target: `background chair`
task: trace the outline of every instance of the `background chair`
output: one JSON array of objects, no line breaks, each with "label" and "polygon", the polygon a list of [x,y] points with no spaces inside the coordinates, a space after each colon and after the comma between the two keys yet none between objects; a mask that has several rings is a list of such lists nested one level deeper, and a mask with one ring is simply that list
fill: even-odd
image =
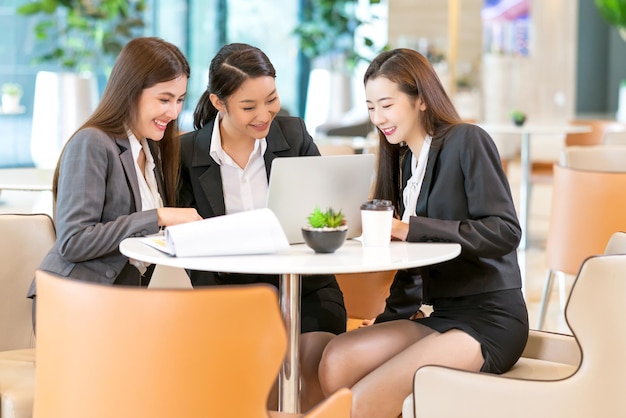
[{"label": "background chair", "polygon": [[[566,134],[564,140],[564,147],[579,146],[595,146],[605,144],[607,138],[611,132],[623,130],[622,125],[616,121],[596,119],[585,120],[586,119],[574,120],[570,121],[570,125],[582,125],[590,127],[590,131],[585,133],[574,133]],[[533,161],[531,168],[531,183],[551,183],[553,176],[553,166],[556,161]]]},{"label": "background chair", "polygon": [[384,311],[386,299],[389,294],[389,290],[396,272],[395,270],[387,271],[365,273],[335,274],[336,278],[344,297],[344,301],[348,317],[347,328],[348,331],[358,328],[365,319],[372,319]]},{"label": "background chair", "polygon": [[[527,343],[522,355],[515,365],[508,371],[499,377],[516,378],[534,381],[553,381],[567,378],[575,373],[581,364],[582,356],[577,339],[572,335],[568,335],[530,329]],[[604,255],[626,254],[626,232],[619,231],[612,234],[605,249]],[[402,418],[415,418],[414,394],[410,394],[404,401]]]},{"label": "background chair", "polygon": [[[561,307],[565,305],[565,290],[564,275],[575,275],[586,257],[602,253],[610,236],[616,231],[626,230],[626,172],[608,172],[583,170],[555,165],[551,208],[546,245],[546,261],[548,270],[539,311],[537,327],[539,330],[543,327],[552,289],[554,276],[558,274],[560,279]],[[608,163],[601,166],[608,168]]]},{"label": "background chair", "polygon": [[592,146],[569,146],[564,149],[561,155],[560,165],[581,170],[616,172],[626,172],[626,145],[594,145]]},{"label": "background chair", "polygon": [[0,418],[32,418],[35,377],[35,341],[32,324],[32,303],[25,295],[35,275],[35,271],[55,241],[55,231],[52,219],[47,214],[0,214],[0,263],[2,267],[0,271]]},{"label": "background chair", "polygon": [[613,234],[609,240],[605,250],[604,254],[626,254],[626,232],[618,231]]},{"label": "background chair", "polygon": [[0,234],[3,238],[0,242],[0,263],[3,267],[0,271],[0,351],[28,348],[34,347],[34,336],[32,324],[32,305],[30,299],[26,298],[27,291],[41,262],[54,243],[56,237],[52,219],[48,215],[40,214],[0,214]]},{"label": "background chair", "polygon": [[[267,417],[267,398],[285,354],[287,341],[275,289],[266,285],[232,286],[195,289],[151,289],[101,285],[57,277],[38,270],[37,351],[35,418],[88,417],[92,418],[127,417]],[[326,401],[346,399],[341,394]],[[249,311],[255,311],[254,320],[250,320]]]},{"label": "background chair", "polygon": [[155,266],[148,288],[152,288],[193,288],[189,277],[185,269],[159,264]]},{"label": "background chair", "polygon": [[[626,332],[621,315],[616,315],[615,306],[622,306],[623,296],[626,292],[626,255],[592,256],[582,265],[570,296],[566,310],[566,318],[582,353],[579,364],[570,376],[550,379],[524,378],[462,371],[438,366],[429,366],[421,368],[415,373],[412,412],[416,417],[457,417],[480,418],[545,416],[556,417],[589,417],[593,416],[616,417],[626,416],[626,399],[623,395],[626,372]],[[452,393],[455,402],[449,402]]]}]

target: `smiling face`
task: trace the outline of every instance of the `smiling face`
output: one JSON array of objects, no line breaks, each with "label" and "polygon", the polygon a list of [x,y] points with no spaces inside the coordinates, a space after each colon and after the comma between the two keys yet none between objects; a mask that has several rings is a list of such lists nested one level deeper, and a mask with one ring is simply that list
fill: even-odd
[{"label": "smiling face", "polygon": [[212,94],[211,99],[214,105],[222,115],[221,130],[223,139],[228,138],[259,139],[267,136],[272,121],[280,110],[280,101],[274,78],[270,76],[262,76],[255,78],[248,78],[231,96],[227,98],[225,103]]},{"label": "smiling face", "polygon": [[157,141],[162,139],[168,124],[172,121],[176,120],[182,109],[184,99],[186,94],[187,80],[187,76],[180,76],[178,78],[152,86],[143,90],[139,99],[137,115],[135,120],[130,128],[133,133],[138,139],[147,138]]},{"label": "smiling face", "polygon": [[399,90],[398,85],[385,77],[380,76],[368,81],[365,86],[366,100],[371,121],[377,128],[381,130],[390,144],[398,144],[404,141],[411,147],[411,145],[422,141],[426,135],[421,123],[421,113],[427,109],[421,98],[414,100],[407,94]]}]

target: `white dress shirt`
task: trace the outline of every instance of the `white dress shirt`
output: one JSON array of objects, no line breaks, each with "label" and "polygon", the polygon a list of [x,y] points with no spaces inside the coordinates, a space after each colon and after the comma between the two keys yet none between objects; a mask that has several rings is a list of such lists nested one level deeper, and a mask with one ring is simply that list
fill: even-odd
[{"label": "white dress shirt", "polygon": [[[129,139],[131,150],[140,191],[142,211],[159,208],[163,207],[163,202],[158,189],[155,173],[155,165],[153,156],[145,138],[138,140],[129,129],[127,132]],[[130,263],[136,267],[140,272],[143,275],[150,264],[136,260],[130,258]],[[145,166],[143,174],[137,160],[139,156],[142,149],[145,157]]]},{"label": "white dress shirt", "polygon": [[429,151],[432,140],[431,136],[426,136],[424,143],[421,149],[419,157],[412,153],[411,170],[412,176],[408,181],[403,193],[403,202],[405,209],[402,218],[403,222],[408,223],[411,216],[416,216],[416,205],[422,185],[428,160]]},{"label": "white dress shirt", "polygon": [[210,150],[210,155],[220,166],[226,214],[230,214],[267,207],[268,182],[264,158],[263,157],[267,147],[267,143],[265,138],[256,139],[254,147],[244,168],[239,167],[231,157],[222,148],[219,126],[222,121],[216,121],[213,129]]}]

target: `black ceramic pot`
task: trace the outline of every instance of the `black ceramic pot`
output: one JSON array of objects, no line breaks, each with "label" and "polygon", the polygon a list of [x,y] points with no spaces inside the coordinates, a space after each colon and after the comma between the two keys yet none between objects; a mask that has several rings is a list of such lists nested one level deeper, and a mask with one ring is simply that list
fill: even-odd
[{"label": "black ceramic pot", "polygon": [[525,115],[524,117],[513,118],[513,123],[517,126],[523,126],[526,120],[526,119]]},{"label": "black ceramic pot", "polygon": [[302,228],[302,235],[307,245],[317,253],[332,253],[342,246],[347,236],[347,229],[341,230],[314,230]]}]

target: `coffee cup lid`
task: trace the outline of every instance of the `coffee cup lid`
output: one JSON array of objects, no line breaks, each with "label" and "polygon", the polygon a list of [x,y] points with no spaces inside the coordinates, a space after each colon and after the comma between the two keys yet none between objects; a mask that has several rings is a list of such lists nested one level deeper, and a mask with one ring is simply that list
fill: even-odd
[{"label": "coffee cup lid", "polygon": [[393,206],[390,200],[374,199],[366,202],[361,205],[360,209],[363,210],[386,211],[393,211]]}]

